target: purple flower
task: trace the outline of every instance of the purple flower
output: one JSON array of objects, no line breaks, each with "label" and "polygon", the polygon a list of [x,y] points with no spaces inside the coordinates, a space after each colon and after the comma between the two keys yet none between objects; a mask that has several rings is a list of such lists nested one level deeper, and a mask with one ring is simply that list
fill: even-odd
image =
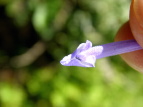
[{"label": "purple flower", "polygon": [[67,66],[72,66],[89,67],[95,67],[94,64],[95,66],[96,59],[97,59],[101,58],[115,55],[124,53],[138,50],[142,49],[142,47],[138,45],[138,43],[134,40],[128,40],[116,42],[111,43],[98,46],[92,47],[92,43],[91,42],[87,40],[86,43],[81,43],[73,53],[68,55],[69,56],[65,56],[60,62],[62,65]]},{"label": "purple flower", "polygon": [[96,49],[99,50],[95,52],[91,51],[93,50],[92,44],[91,42],[87,40],[86,43],[81,43],[78,47],[73,53],[69,55],[64,57],[60,62],[62,65],[69,66],[74,66],[89,67],[94,67],[94,64],[96,60],[96,55],[100,54],[102,51],[103,50],[102,47],[100,49]]}]

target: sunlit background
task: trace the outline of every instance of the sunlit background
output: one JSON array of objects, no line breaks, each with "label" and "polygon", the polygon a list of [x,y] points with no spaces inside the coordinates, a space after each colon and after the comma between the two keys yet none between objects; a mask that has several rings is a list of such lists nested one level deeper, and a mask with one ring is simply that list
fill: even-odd
[{"label": "sunlit background", "polygon": [[59,61],[66,55],[74,51],[79,44],[89,39],[95,45],[103,44],[113,42],[116,34],[121,25],[127,21],[129,16],[129,9],[131,0],[0,0],[0,107],[143,107],[143,75],[130,67],[118,56],[114,56],[97,60],[96,67],[94,68],[71,67],[67,67],[60,65]]}]

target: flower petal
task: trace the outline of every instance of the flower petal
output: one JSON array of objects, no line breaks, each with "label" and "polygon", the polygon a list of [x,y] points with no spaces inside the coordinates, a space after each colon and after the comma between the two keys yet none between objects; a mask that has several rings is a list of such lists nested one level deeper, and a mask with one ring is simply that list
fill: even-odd
[{"label": "flower petal", "polygon": [[94,65],[96,60],[96,56],[94,55],[79,55],[76,57],[79,61],[80,59],[80,62],[84,63],[85,65],[88,64],[89,66],[89,63],[91,67],[96,67]]},{"label": "flower petal", "polygon": [[[87,67],[94,67],[95,59],[94,61],[92,60],[96,58],[90,57],[89,56],[87,60],[86,58],[86,62],[79,59],[73,58],[72,60],[71,55],[72,54],[69,55],[64,57],[60,62],[62,65],[67,66],[74,66]],[[91,59],[91,63],[90,61]]]},{"label": "flower petal", "polygon": [[60,62],[62,65],[67,65],[71,60],[71,54],[69,55],[64,57]]},{"label": "flower petal", "polygon": [[95,67],[96,57],[93,55],[89,55],[91,56],[87,56],[85,62],[89,63],[93,66],[91,67]]},{"label": "flower petal", "polygon": [[92,47],[92,43],[88,40],[87,39],[86,43],[81,43],[77,48],[72,54],[72,58],[76,56],[78,54],[83,51],[85,51]]}]

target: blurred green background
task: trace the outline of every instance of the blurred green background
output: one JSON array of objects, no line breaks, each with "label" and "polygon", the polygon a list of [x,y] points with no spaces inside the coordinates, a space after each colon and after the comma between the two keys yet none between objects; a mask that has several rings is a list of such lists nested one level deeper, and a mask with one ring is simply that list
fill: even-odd
[{"label": "blurred green background", "polygon": [[0,107],[143,107],[143,75],[129,67],[119,56],[115,56],[101,59],[98,60],[95,68],[67,67],[60,65],[59,61],[66,55],[74,51],[80,43],[89,40],[95,45],[103,44],[113,42],[116,33],[122,24],[128,20],[129,14],[129,9],[131,0],[0,0]]}]

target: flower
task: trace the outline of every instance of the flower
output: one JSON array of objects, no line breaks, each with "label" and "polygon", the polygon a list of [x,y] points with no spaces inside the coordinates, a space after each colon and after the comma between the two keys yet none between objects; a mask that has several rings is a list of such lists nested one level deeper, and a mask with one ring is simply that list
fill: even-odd
[{"label": "flower", "polygon": [[143,49],[135,40],[127,40],[115,42],[102,45],[98,46],[96,46],[92,47],[92,43],[88,40],[87,39],[86,43],[81,43],[75,51],[71,54],[68,54],[70,55],[64,57],[60,62],[62,65],[67,66],[72,66],[89,67],[95,67],[95,65],[94,65],[96,61],[96,59],[120,54],[134,51]]},{"label": "flower", "polygon": [[[67,66],[74,66],[89,67],[96,67],[94,66],[96,59],[96,55],[94,51],[93,53],[94,48],[93,50],[92,43],[88,40],[87,39],[86,43],[81,43],[78,47],[73,53],[69,55],[64,57],[60,62],[62,65]],[[97,55],[98,54],[102,52],[102,48],[99,50],[98,48],[98,53],[96,50]]]}]

